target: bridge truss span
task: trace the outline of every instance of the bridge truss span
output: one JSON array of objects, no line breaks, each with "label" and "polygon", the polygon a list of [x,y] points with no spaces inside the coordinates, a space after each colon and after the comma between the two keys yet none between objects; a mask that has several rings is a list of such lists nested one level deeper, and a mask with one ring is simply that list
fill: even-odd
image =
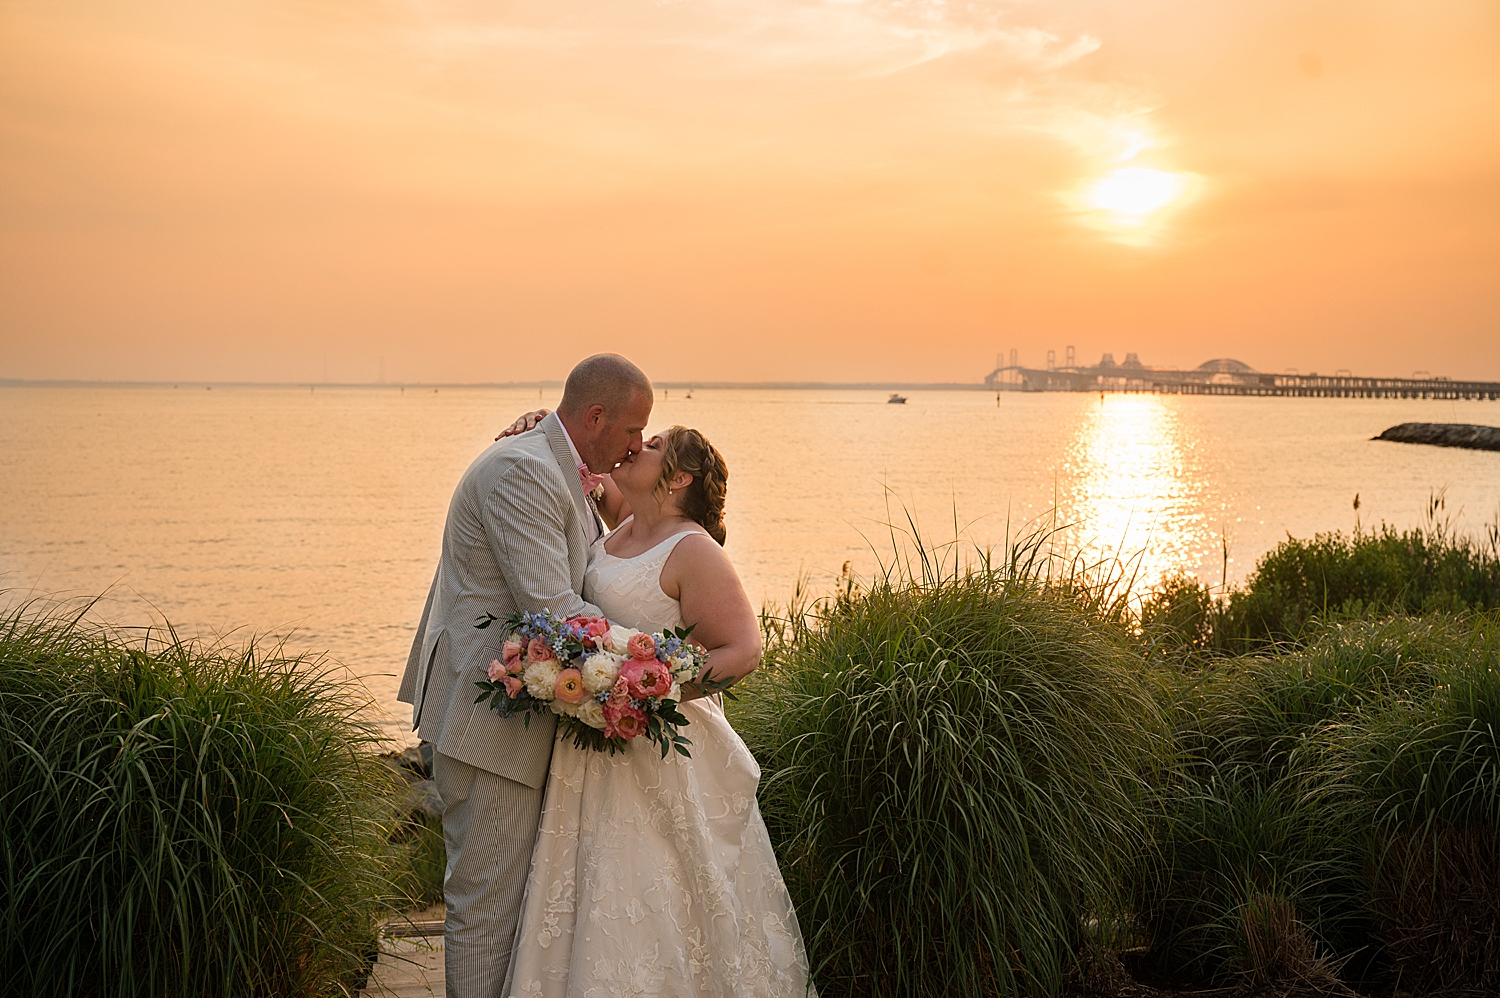
[{"label": "bridge truss span", "polygon": [[999,367],[985,378],[985,385],[991,389],[1030,392],[1113,392],[1200,395],[1333,398],[1383,398],[1500,400],[1500,382],[1458,381],[1445,378],[1394,378],[1284,373],[1273,374],[1242,370],[1170,370],[1121,365],[1040,370],[1016,366]]}]

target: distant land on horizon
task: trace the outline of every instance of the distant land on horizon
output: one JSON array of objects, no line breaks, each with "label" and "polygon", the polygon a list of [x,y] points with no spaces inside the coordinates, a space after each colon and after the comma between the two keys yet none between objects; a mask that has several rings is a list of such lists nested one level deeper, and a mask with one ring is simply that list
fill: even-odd
[{"label": "distant land on horizon", "polygon": [[[37,386],[160,387],[172,385],[239,387],[381,388],[400,387],[427,388],[505,388],[510,389],[563,388],[564,380],[544,380],[501,382],[394,382],[224,381],[196,380],[158,381],[83,379],[28,379],[0,378],[0,386]],[[654,381],[654,388],[670,390],[741,389],[770,389],[889,390],[989,390],[982,382],[838,382],[804,381],[727,382],[717,381]]]},{"label": "distant land on horizon", "polygon": [[[159,387],[180,385],[234,387],[382,388],[525,389],[561,389],[565,383],[561,378],[502,382],[340,381],[231,381],[196,379],[162,380],[48,379],[0,378],[0,386],[32,386]],[[870,381],[852,382],[828,381],[696,381],[653,381],[654,388],[670,391],[713,390],[869,390],[892,391],[931,390],[992,391],[997,388],[982,381],[968,382]],[[1411,375],[1352,375],[1365,378],[1406,379]],[[1144,366],[1135,369],[1146,371],[1175,371],[1181,369]],[[1482,382],[1486,379],[1445,378],[1441,380]],[[1017,390],[1014,386],[1006,385],[999,390]]]}]

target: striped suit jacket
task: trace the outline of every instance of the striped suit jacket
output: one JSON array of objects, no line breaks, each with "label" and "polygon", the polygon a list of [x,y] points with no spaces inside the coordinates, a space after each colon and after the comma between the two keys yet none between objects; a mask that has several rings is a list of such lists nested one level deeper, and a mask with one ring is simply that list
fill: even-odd
[{"label": "striped suit jacket", "polygon": [[474,703],[488,662],[500,656],[506,633],[499,622],[481,630],[473,625],[484,612],[503,619],[515,612],[548,609],[559,615],[600,612],[581,597],[589,547],[583,517],[597,515],[585,500],[563,426],[554,412],[543,420],[538,431],[500,440],[477,458],[465,472],[451,500],[444,532],[442,554],[421,618],[397,698],[413,705],[413,728],[443,754],[536,789],[544,786],[556,724],[549,714],[504,719],[487,704]]}]

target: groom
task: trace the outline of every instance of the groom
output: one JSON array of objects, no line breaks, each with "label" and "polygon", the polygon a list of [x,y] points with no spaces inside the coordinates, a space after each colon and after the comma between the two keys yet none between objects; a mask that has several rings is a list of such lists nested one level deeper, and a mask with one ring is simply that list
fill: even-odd
[{"label": "groom", "polygon": [[636,366],[619,355],[599,354],[582,361],[570,372],[558,410],[538,424],[541,431],[507,438],[486,449],[465,472],[449,505],[441,558],[417,632],[397,699],[413,705],[414,730],[435,746],[434,777],[444,805],[447,995],[451,998],[501,998],[550,763],[555,723],[549,715],[504,719],[488,706],[474,703],[489,661],[502,657],[503,629],[477,629],[474,622],[486,612],[503,619],[515,612],[549,609],[559,616],[599,612],[581,596],[589,546],[604,530],[584,484],[640,450],[654,395],[650,382]]}]

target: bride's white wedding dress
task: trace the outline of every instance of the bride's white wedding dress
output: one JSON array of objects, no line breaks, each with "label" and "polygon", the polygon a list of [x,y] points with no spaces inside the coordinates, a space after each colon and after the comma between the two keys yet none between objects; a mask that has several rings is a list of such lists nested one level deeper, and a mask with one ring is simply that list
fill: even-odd
[{"label": "bride's white wedding dress", "polygon": [[[761,771],[714,697],[683,703],[692,759],[672,753],[664,760],[657,746],[640,738],[618,755],[578,749],[563,735],[555,744],[543,810],[505,994],[514,998],[634,998],[638,996],[712,996],[716,998],[800,998],[813,994],[801,933],[755,799]],[[602,537],[592,550],[585,590],[611,621],[648,632],[682,626],[679,604],[661,591],[660,572],[683,532],[636,557],[622,559],[605,552]]]}]

